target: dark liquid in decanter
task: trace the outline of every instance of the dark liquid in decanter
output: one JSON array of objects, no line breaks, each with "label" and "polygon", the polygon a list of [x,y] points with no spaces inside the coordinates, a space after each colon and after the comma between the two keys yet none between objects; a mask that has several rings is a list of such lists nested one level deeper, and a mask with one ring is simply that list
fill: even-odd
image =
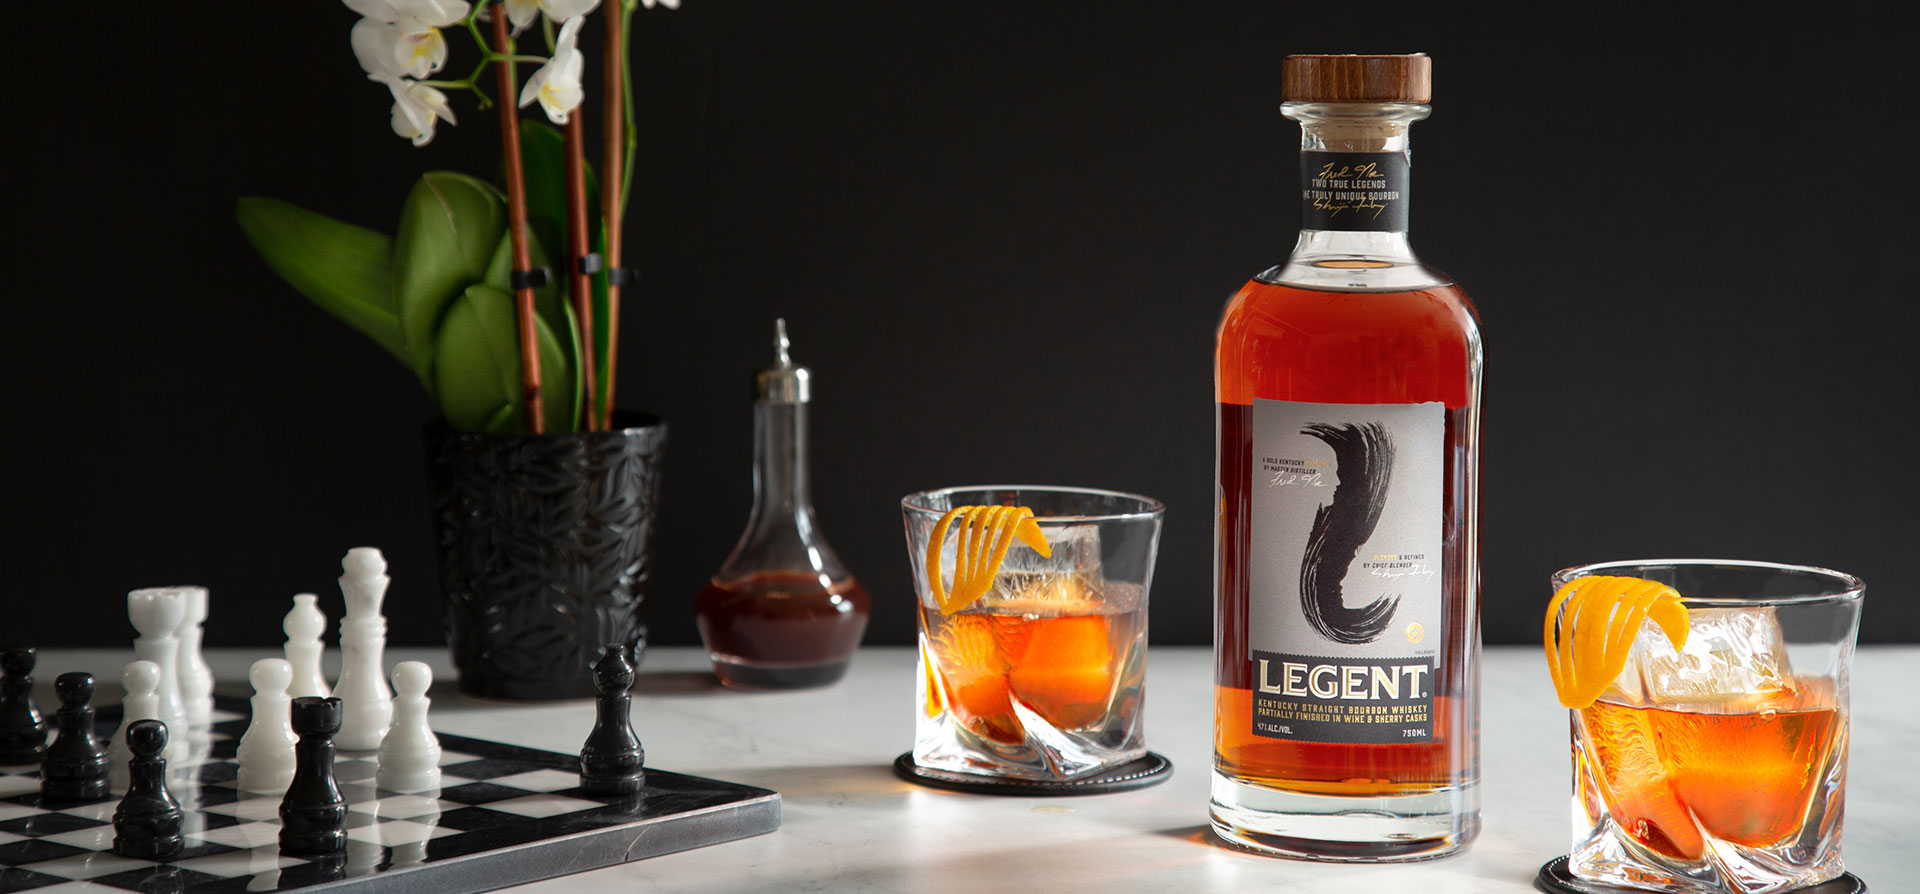
[{"label": "dark liquid in decanter", "polygon": [[714,580],[697,596],[696,621],[723,684],[744,688],[795,688],[830,684],[843,677],[871,613],[868,592],[853,578],[822,585],[819,574],[800,571],[765,571],[726,581]]}]

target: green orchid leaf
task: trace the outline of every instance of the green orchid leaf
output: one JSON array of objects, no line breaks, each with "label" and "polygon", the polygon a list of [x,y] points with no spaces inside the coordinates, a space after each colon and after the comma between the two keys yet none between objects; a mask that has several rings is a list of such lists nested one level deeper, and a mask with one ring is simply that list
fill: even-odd
[{"label": "green orchid leaf", "polygon": [[520,364],[516,339],[513,299],[507,292],[484,284],[468,287],[451,305],[438,332],[433,355],[434,393],[449,426],[456,431],[497,431],[504,411],[511,417],[518,402]]},{"label": "green orchid leaf", "polygon": [[[521,392],[521,366],[514,297],[510,292],[490,285],[476,284],[465,289],[447,310],[434,349],[433,379],[437,399],[450,427],[457,431],[524,432],[525,407]],[[570,393],[575,372],[552,329],[536,316],[536,339],[541,357],[542,396],[547,432],[571,431],[574,408]]]},{"label": "green orchid leaf", "polygon": [[436,341],[450,306],[463,295],[468,286],[483,281],[507,223],[507,211],[499,190],[479,179],[453,172],[430,172],[422,176],[406,198],[393,248],[392,293],[400,330],[409,357],[420,376],[440,387],[436,369]]},{"label": "green orchid leaf", "polygon": [[256,251],[276,274],[325,312],[360,331],[411,368],[392,301],[392,239],[384,234],[341,222],[277,199],[258,197],[240,198],[236,211],[239,227]]},{"label": "green orchid leaf", "polygon": [[[563,312],[565,284],[559,281],[558,275],[550,275],[547,285],[534,290],[536,313],[556,330],[569,324],[570,318]],[[512,247],[510,232],[503,234],[490,263],[483,282],[511,293]],[[536,237],[529,242],[530,260],[534,268],[547,267],[552,272],[549,256]]]}]

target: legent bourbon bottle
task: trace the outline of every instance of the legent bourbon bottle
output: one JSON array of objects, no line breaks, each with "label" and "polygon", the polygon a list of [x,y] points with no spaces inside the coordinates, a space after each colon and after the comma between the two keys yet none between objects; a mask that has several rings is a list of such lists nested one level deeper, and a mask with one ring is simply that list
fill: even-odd
[{"label": "legent bourbon bottle", "polygon": [[1283,114],[1301,124],[1302,229],[1290,259],[1250,280],[1228,303],[1218,331],[1216,364],[1219,507],[1216,535],[1216,714],[1211,806],[1213,828],[1225,839],[1257,851],[1311,859],[1377,861],[1431,858],[1463,848],[1478,833],[1478,686],[1477,441],[1482,352],[1475,309],[1449,277],[1417,260],[1408,243],[1409,126],[1429,114],[1431,62],[1425,55],[1290,57],[1283,62]]}]

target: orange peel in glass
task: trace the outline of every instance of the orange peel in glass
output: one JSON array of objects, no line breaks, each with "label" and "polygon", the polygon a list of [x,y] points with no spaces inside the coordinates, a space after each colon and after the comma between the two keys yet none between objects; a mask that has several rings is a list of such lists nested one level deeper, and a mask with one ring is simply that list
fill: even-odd
[{"label": "orange peel in glass", "polygon": [[1687,611],[1677,591],[1667,585],[1638,578],[1611,576],[1588,576],[1572,579],[1557,590],[1546,612],[1543,637],[1550,672],[1560,703],[1571,710],[1589,707],[1608,689],[1623,670],[1644,621],[1650,618],[1661,628],[1676,651],[1685,647],[1690,629]]},{"label": "orange peel in glass", "polygon": [[[988,592],[1015,537],[1044,557],[1051,557],[1051,549],[1030,508],[1002,506],[960,506],[947,511],[936,524],[929,539],[926,561],[930,590],[943,615],[951,615],[972,604]],[[950,528],[954,528],[957,546],[951,591],[942,584],[941,552]]]}]

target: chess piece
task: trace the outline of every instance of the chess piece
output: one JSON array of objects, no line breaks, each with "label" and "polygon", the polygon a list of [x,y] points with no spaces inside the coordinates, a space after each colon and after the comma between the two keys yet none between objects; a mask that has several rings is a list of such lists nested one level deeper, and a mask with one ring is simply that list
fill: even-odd
[{"label": "chess piece", "polygon": [[191,725],[181,701],[178,666],[179,644],[175,635],[185,614],[186,600],[180,589],[175,587],[137,589],[128,594],[129,617],[140,636],[133,642],[136,658],[154,662],[160,668],[160,680],[156,690],[158,697],[158,717],[168,726],[170,743],[168,756],[177,762],[185,759]]},{"label": "chess piece", "polygon": [[56,714],[57,737],[49,748],[42,764],[42,803],[53,805],[91,803],[108,797],[108,767],[107,754],[93,734],[95,712],[90,703],[94,690],[94,680],[91,674],[71,671],[56,678],[55,690],[61,704]]},{"label": "chess piece", "polygon": [[[111,786],[114,791],[127,791],[131,781],[130,762],[132,752],[125,738],[135,721],[159,719],[157,690],[160,672],[158,666],[151,661],[137,660],[124,666],[122,679],[125,695],[122,702],[122,722],[112,737],[108,748]],[[172,743],[168,743],[169,752],[166,759],[179,760],[172,749]]]},{"label": "chess piece", "polygon": [[239,764],[237,786],[241,791],[264,794],[284,794],[293,778],[296,762],[295,753],[297,739],[290,724],[290,701],[287,691],[294,677],[292,666],[283,659],[269,658],[255,661],[250,670],[249,679],[255,691],[251,701],[251,721],[237,748],[236,758]]},{"label": "chess piece", "polygon": [[623,644],[607,644],[604,656],[594,668],[594,683],[599,692],[596,707],[596,723],[589,735],[580,754],[581,789],[588,794],[604,796],[625,796],[639,793],[644,783],[644,751],[631,726],[629,689],[634,679],[634,670]]},{"label": "chess piece", "polygon": [[432,669],[424,662],[409,661],[396,664],[392,679],[395,692],[393,723],[380,746],[376,779],[378,788],[392,792],[412,793],[436,789],[440,786],[439,762],[441,751],[437,738],[428,724],[429,699],[426,694],[432,683]]},{"label": "chess piece", "polygon": [[321,639],[327,619],[317,605],[317,595],[308,593],[294,595],[294,608],[284,617],[283,628],[287,636],[284,653],[294,673],[288,691],[290,697],[314,696],[324,698],[331,694],[322,669],[322,657],[325,647]]},{"label": "chess piece", "polygon": [[342,672],[334,693],[343,703],[345,713],[336,743],[342,749],[352,751],[376,751],[391,724],[393,707],[382,664],[387,624],[380,607],[390,580],[385,573],[387,565],[379,550],[368,547],[352,548],[342,561],[343,574],[338,581],[347,607],[340,625],[340,640],[343,656]]},{"label": "chess piece", "polygon": [[208,619],[208,588],[197,586],[176,587],[182,593],[184,608],[182,621],[176,633],[178,643],[177,672],[182,705],[193,732],[199,735],[210,735],[213,706],[213,675],[202,654],[203,623]]},{"label": "chess piece", "polygon": [[166,787],[166,760],[162,755],[169,738],[164,722],[142,718],[127,724],[126,743],[131,752],[129,789],[114,813],[112,823],[114,829],[113,852],[125,858],[166,861],[178,858],[184,850],[182,830],[183,810]]},{"label": "chess piece", "polygon": [[45,757],[48,726],[37,709],[33,699],[31,674],[36,660],[34,650],[27,647],[10,646],[0,649],[0,669],[6,674],[0,681],[0,765],[39,764]]},{"label": "chess piece", "polygon": [[345,829],[347,806],[334,774],[334,737],[342,726],[343,704],[339,698],[300,697],[292,700],[290,713],[292,729],[298,736],[295,773],[279,808],[282,827],[279,834],[280,850],[286,854],[296,856],[328,854],[344,850],[347,839]]}]

